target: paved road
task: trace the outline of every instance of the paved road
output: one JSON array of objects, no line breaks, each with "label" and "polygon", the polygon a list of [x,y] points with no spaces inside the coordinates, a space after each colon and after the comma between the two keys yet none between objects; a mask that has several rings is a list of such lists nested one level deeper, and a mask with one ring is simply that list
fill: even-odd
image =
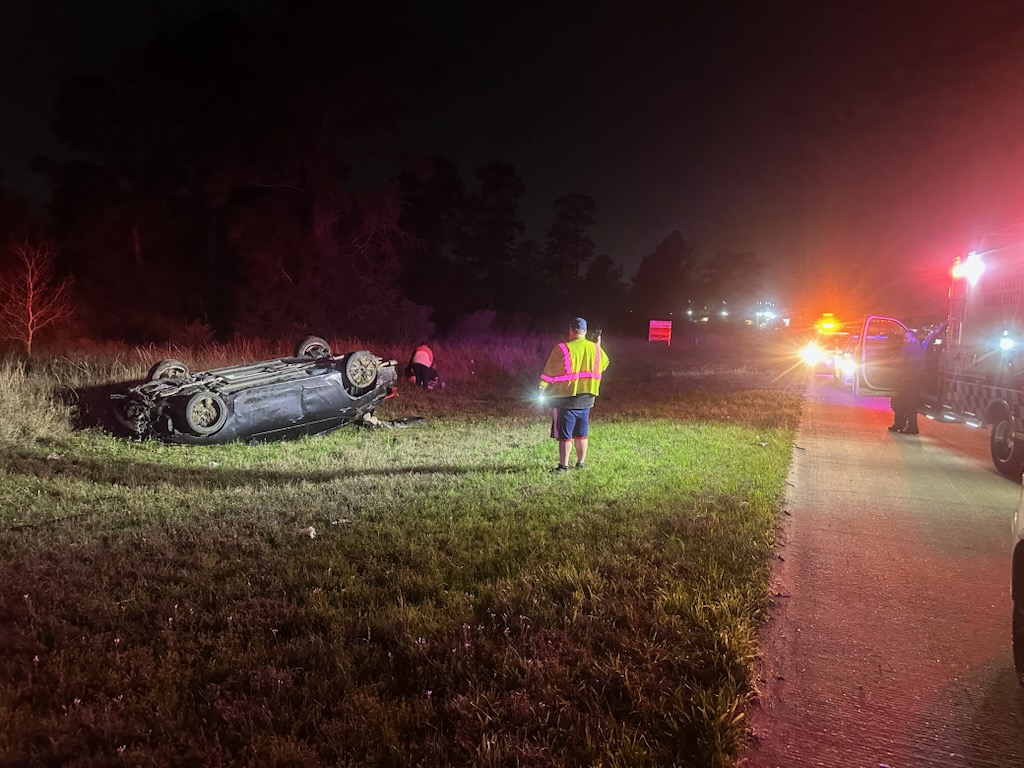
[{"label": "paved road", "polygon": [[1011,670],[1009,582],[1012,516],[1022,488],[997,474],[989,460],[987,431],[921,420],[921,436],[890,434],[888,400],[855,397],[817,376],[810,381],[789,481],[782,542],[774,576],[777,599],[763,638],[759,704],[751,717],[755,746],[741,764],[750,768],[879,768],[1012,768],[1024,765],[1024,697]]}]

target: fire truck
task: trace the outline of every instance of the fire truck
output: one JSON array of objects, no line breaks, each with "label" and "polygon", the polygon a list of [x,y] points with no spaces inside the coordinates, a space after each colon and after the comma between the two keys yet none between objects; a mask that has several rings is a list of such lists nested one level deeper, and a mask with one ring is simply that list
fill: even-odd
[{"label": "fire truck", "polygon": [[[954,259],[946,322],[926,338],[926,365],[920,412],[930,419],[991,428],[990,443],[992,461],[1001,474],[1019,481],[1024,471],[1024,242]],[[858,347],[854,354],[857,364],[853,382],[854,394],[893,397],[898,383],[900,347],[906,332],[911,329],[899,319],[874,314],[863,319]]]}]

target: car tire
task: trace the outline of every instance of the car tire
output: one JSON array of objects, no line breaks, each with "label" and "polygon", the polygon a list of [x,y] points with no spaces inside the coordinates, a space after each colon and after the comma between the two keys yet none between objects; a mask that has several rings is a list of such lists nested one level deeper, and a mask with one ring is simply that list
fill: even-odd
[{"label": "car tire", "polygon": [[331,349],[329,343],[321,337],[317,336],[307,336],[296,346],[295,353],[295,357],[311,357],[315,359],[319,359],[331,356]]},{"label": "car tire", "polygon": [[180,379],[187,378],[190,372],[188,366],[179,360],[175,359],[164,359],[153,365],[147,376],[147,381],[155,381],[163,379]]},{"label": "car tire", "polygon": [[993,423],[990,438],[990,448],[992,461],[997,470],[1006,477],[1019,481],[1024,470],[1024,441],[1015,440],[1013,434],[1013,424],[1006,415],[999,415]]},{"label": "car tire", "polygon": [[1024,688],[1024,603],[1014,599],[1013,606],[1012,631],[1012,643],[1014,664],[1017,678],[1020,685]]},{"label": "car tire", "polygon": [[225,424],[227,417],[227,405],[221,396],[213,392],[203,391],[192,395],[188,400],[183,411],[184,422],[188,431],[198,436],[209,436],[220,430]]},{"label": "car tire", "polygon": [[373,386],[377,379],[380,367],[379,357],[366,350],[350,353],[346,359],[344,370],[344,376],[347,386],[356,391],[367,391]]},{"label": "car tire", "polygon": [[117,422],[127,430],[133,437],[141,437],[145,431],[144,426],[146,421],[138,412],[141,406],[128,399],[121,399],[116,401],[112,405],[112,412]]}]

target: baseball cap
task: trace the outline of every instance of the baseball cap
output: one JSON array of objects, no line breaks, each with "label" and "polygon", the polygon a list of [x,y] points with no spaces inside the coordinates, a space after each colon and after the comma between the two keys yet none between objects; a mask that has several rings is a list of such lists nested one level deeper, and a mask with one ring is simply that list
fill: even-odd
[{"label": "baseball cap", "polygon": [[587,331],[587,323],[585,319],[581,317],[577,317],[571,321],[570,325],[570,329],[576,331]]}]

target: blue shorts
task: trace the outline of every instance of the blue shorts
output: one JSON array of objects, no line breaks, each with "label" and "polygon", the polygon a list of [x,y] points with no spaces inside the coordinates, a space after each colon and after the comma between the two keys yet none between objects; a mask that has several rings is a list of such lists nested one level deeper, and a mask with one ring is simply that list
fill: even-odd
[{"label": "blue shorts", "polygon": [[573,438],[584,438],[588,436],[589,420],[589,408],[571,409],[554,408],[553,412],[551,437],[560,440],[569,440]]}]

